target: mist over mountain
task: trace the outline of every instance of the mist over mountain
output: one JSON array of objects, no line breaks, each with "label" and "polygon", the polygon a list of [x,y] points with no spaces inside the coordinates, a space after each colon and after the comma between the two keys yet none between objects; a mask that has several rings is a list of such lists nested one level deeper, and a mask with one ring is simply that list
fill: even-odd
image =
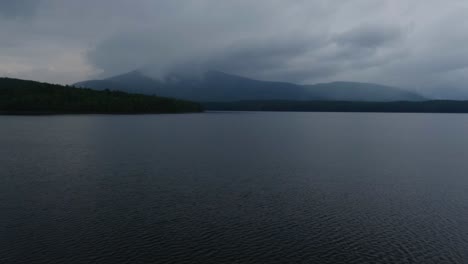
[{"label": "mist over mountain", "polygon": [[405,101],[418,101],[426,99],[422,95],[399,88],[376,84],[370,83],[348,82],[332,82],[330,83],[324,83],[312,85],[305,85],[306,89],[312,93],[316,94],[318,96],[326,98],[327,100],[338,101],[372,101],[376,102]]},{"label": "mist over mountain", "polygon": [[76,83],[75,86],[101,90],[108,89],[136,93],[148,94],[202,102],[215,101],[269,100],[298,100],[309,101],[313,100],[328,101],[373,101],[377,102],[398,101],[415,101],[426,100],[423,96],[416,93],[393,87],[368,83],[346,82],[336,82],[311,85],[301,85],[284,82],[261,81],[217,71],[208,71],[197,77],[173,73],[167,75],[159,79],[152,78],[139,71],[133,71],[128,73],[101,80],[93,80]]}]

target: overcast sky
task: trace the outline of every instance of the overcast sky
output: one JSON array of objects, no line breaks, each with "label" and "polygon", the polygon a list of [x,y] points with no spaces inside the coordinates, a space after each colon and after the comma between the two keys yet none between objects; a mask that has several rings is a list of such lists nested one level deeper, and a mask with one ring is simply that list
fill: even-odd
[{"label": "overcast sky", "polygon": [[200,72],[207,70],[219,70],[261,79],[311,83],[340,80],[371,82],[407,87],[417,90],[439,88],[468,90],[468,8],[467,0],[233,0],[0,0],[0,76],[6,76],[58,83],[72,83],[88,79],[105,77],[137,69],[145,69],[155,77],[171,71]]}]

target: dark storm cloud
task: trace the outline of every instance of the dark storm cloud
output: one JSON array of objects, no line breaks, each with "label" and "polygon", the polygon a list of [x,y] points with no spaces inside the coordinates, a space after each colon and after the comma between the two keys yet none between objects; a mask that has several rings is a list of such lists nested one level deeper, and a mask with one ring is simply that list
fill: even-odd
[{"label": "dark storm cloud", "polygon": [[193,71],[200,73],[210,70],[217,70],[244,75],[248,76],[253,75],[259,75],[278,70],[284,67],[284,63],[292,58],[303,55],[311,48],[318,44],[299,39],[289,39],[287,40],[263,40],[252,43],[241,43],[229,45],[225,48],[202,57],[198,56],[194,58],[187,58],[187,60],[182,60],[167,70],[170,71],[180,71],[189,73]]},{"label": "dark storm cloud", "polygon": [[242,0],[230,1],[208,0],[179,1],[167,0],[101,0],[0,0],[0,35],[9,37],[0,40],[0,75],[5,75],[49,81],[68,83],[85,79],[104,77],[139,69],[158,78],[173,71],[196,75],[206,70],[220,70],[255,78],[306,83],[341,80],[374,82],[424,90],[445,86],[464,88],[468,80],[468,15],[468,2],[460,0],[439,1],[435,0],[416,1],[396,0]]},{"label": "dark storm cloud", "polygon": [[0,0],[0,17],[7,18],[25,17],[29,17],[33,15],[41,0]]},{"label": "dark storm cloud", "polygon": [[341,34],[337,35],[334,39],[337,44],[345,46],[349,46],[359,48],[375,48],[396,41],[401,37],[403,33],[400,29],[396,27],[386,26],[366,25],[355,28]]},{"label": "dark storm cloud", "polygon": [[173,8],[173,14],[160,14],[153,27],[143,30],[139,29],[118,33],[102,41],[88,52],[88,58],[91,63],[103,70],[105,76],[141,68],[156,77],[160,77],[169,71],[176,71],[195,74],[208,70],[219,70],[258,78],[298,82],[314,82],[328,78],[350,68],[350,64],[358,65],[362,68],[388,63],[393,59],[384,60],[379,52],[400,40],[404,34],[398,25],[385,25],[379,22],[367,24],[361,22],[353,27],[337,26],[337,32],[331,32],[330,23],[335,23],[338,7],[347,5],[329,4],[324,1],[291,1],[288,5],[280,1],[259,1],[254,4],[242,0],[234,4],[219,4],[219,1],[206,0],[190,5],[181,11]]}]

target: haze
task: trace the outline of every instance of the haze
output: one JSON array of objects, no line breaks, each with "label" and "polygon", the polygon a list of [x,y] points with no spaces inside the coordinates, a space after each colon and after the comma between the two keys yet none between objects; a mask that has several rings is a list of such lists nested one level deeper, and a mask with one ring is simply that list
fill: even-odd
[{"label": "haze", "polygon": [[235,1],[201,0],[186,1],[122,0],[79,0],[0,0],[0,76],[5,76],[64,84],[68,84],[88,79],[102,78],[138,69],[156,77],[172,71],[181,71],[191,74],[197,74],[206,70],[217,70],[259,79],[295,82],[305,84],[340,80],[370,82],[402,87],[437,97],[467,98],[468,60],[468,2],[460,0],[439,1],[435,0],[293,0],[289,1],[271,0],[239,0]]}]

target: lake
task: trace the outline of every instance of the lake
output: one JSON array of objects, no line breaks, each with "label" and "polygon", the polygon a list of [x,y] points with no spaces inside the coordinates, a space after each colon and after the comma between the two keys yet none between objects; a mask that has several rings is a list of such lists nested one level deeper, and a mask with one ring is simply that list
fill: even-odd
[{"label": "lake", "polygon": [[0,263],[426,263],[468,263],[468,115],[444,114],[406,114],[213,112],[200,114],[160,115],[128,115],[0,116]]}]

